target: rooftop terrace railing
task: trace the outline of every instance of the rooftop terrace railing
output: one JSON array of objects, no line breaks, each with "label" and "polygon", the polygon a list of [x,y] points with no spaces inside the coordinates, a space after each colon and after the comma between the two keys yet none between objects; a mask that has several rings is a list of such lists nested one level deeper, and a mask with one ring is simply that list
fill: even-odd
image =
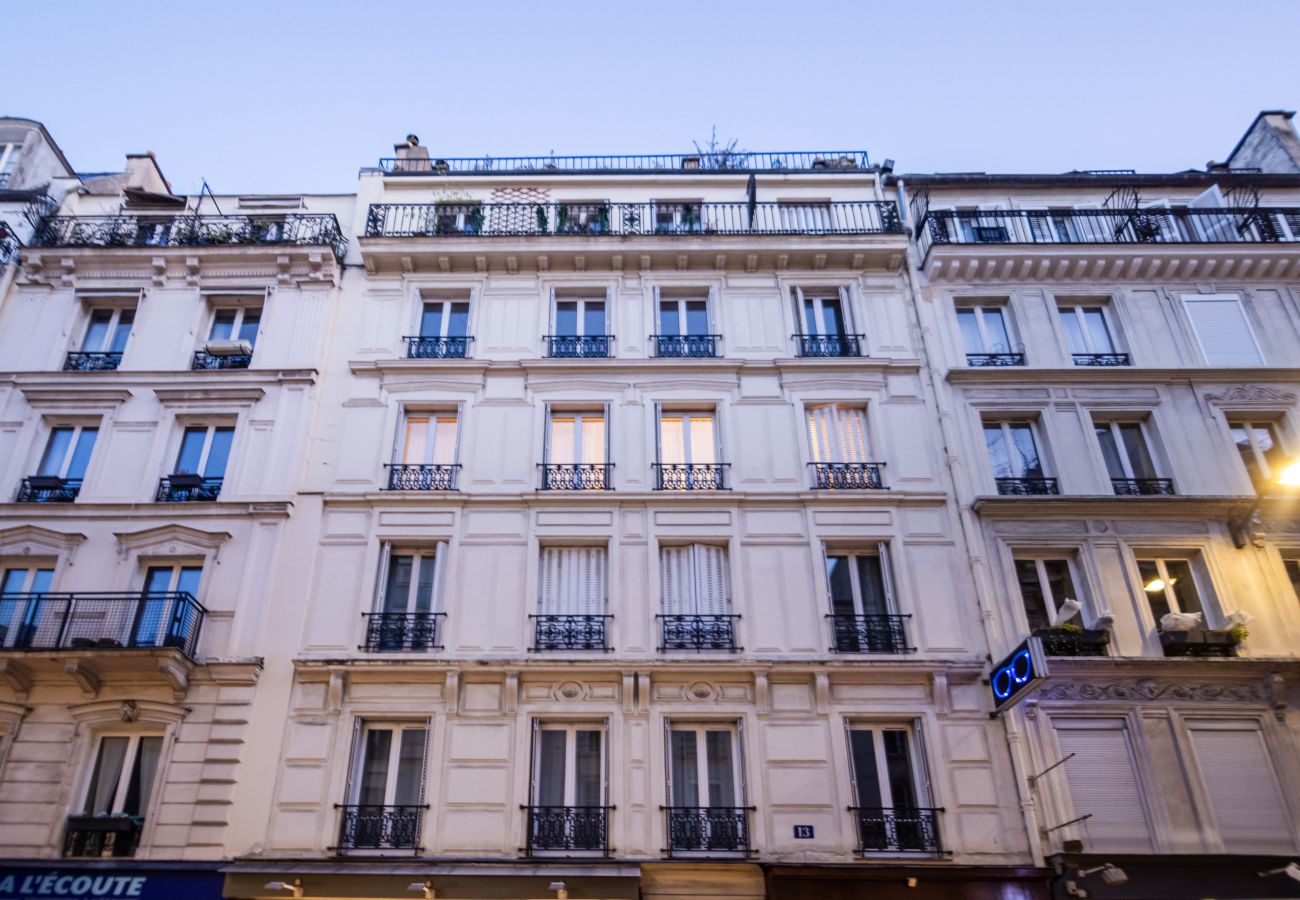
[{"label": "rooftop terrace railing", "polygon": [[1174,208],[1152,207],[1139,209],[929,210],[916,229],[922,254],[926,256],[934,246],[964,244],[1043,244],[1066,245],[1097,244],[1170,244],[1271,243],[1300,241],[1300,207],[1239,209],[1219,208]]},{"label": "rooftop terrace railing", "polygon": [[378,167],[388,175],[517,175],[667,173],[695,174],[714,172],[800,172],[829,173],[869,169],[868,153],[862,150],[822,151],[774,151],[754,152],[732,151],[661,154],[493,157],[381,158]]},{"label": "rooftop terrace railing", "polygon": [[663,214],[668,207],[654,203],[534,203],[373,204],[369,208],[365,237],[411,237],[650,236],[850,234],[903,233],[897,206],[893,201],[852,201],[807,204],[724,202],[691,204],[691,217],[672,217]]},{"label": "rooftop terrace railing", "polygon": [[42,221],[31,241],[32,247],[136,247],[269,245],[328,246],[338,259],[342,259],[347,243],[334,214],[297,214],[254,216],[166,215],[130,214],[110,216],[49,216]]}]

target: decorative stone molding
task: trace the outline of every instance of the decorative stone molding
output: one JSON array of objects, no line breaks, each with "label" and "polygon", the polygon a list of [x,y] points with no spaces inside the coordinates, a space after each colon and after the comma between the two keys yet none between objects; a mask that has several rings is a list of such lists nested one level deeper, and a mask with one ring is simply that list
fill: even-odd
[{"label": "decorative stone molding", "polygon": [[60,411],[75,410],[81,412],[110,410],[131,399],[132,391],[126,388],[84,388],[79,386],[74,392],[64,387],[53,388],[25,387],[20,389],[29,406],[37,410]]},{"label": "decorative stone molding", "polygon": [[[0,660],[0,679],[6,683],[20,702],[25,702],[32,686],[32,677],[29,669],[21,663],[11,659],[6,660]],[[0,710],[9,704],[0,703]]]},{"label": "decorative stone molding", "polygon": [[221,546],[233,536],[227,532],[208,532],[180,525],[173,524],[134,532],[115,532],[120,555],[124,557],[130,552],[164,552],[169,555],[191,554],[205,556],[212,554],[214,561]]},{"label": "decorative stone molding", "polygon": [[1297,398],[1296,394],[1277,390],[1261,385],[1235,385],[1218,394],[1208,392],[1203,395],[1206,402],[1212,405],[1252,405],[1275,406],[1281,404],[1294,404]]},{"label": "decorative stone molding", "polygon": [[70,562],[74,551],[88,538],[84,534],[57,531],[33,525],[26,525],[0,530],[0,555],[49,555],[56,556],[67,554]]},{"label": "decorative stone molding", "polygon": [[1161,683],[1151,679],[1100,684],[1071,682],[1049,683],[1038,689],[1037,698],[1041,701],[1107,701],[1140,702],[1167,701],[1265,703],[1267,699],[1261,686],[1249,684],[1173,683]]},{"label": "decorative stone molding", "polygon": [[167,726],[182,721],[190,711],[187,707],[148,700],[106,700],[68,706],[69,713],[77,725],[109,725],[124,722],[136,722]]}]

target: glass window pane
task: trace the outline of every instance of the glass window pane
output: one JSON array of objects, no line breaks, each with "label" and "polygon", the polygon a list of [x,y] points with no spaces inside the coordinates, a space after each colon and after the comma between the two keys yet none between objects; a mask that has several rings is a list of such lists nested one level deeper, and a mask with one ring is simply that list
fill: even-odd
[{"label": "glass window pane", "polygon": [[425,736],[425,729],[407,728],[401,731],[397,777],[394,796],[392,800],[394,805],[415,805],[419,803],[423,779]]},{"label": "glass window pane", "polygon": [[706,740],[709,804],[711,808],[736,806],[732,734],[728,731],[719,731],[711,730],[706,732]]},{"label": "glass window pane", "polygon": [[464,301],[450,304],[450,314],[447,333],[447,337],[465,337],[468,333],[469,304]]},{"label": "glass window pane", "polygon": [[125,309],[120,312],[117,325],[113,333],[108,350],[115,353],[122,352],[127,342],[134,317],[134,309]]},{"label": "glass window pane", "polygon": [[599,806],[602,802],[603,773],[601,766],[601,746],[602,732],[593,730],[576,732],[576,744],[574,804],[578,806]]},{"label": "glass window pane", "polygon": [[55,476],[60,475],[63,463],[69,449],[75,429],[68,427],[57,427],[51,431],[38,471],[38,475]]},{"label": "glass window pane", "polygon": [[566,743],[567,735],[564,730],[541,730],[540,735],[539,759],[536,788],[538,806],[565,806]]},{"label": "glass window pane", "polygon": [[428,555],[419,556],[418,574],[416,587],[415,612],[424,613],[432,611],[432,599],[435,571],[435,557]]},{"label": "glass window pane", "polygon": [[1154,560],[1137,560],[1140,581],[1157,626],[1163,616],[1170,612],[1168,600],[1166,593],[1166,582],[1160,574],[1157,564]]},{"label": "glass window pane", "polygon": [[416,465],[425,464],[429,458],[429,449],[427,444],[430,418],[425,416],[413,417],[407,417],[402,462],[408,465]]},{"label": "glass window pane", "polygon": [[1088,337],[1092,348],[1091,352],[1098,353],[1111,353],[1115,349],[1106,325],[1105,317],[1101,308],[1085,308],[1083,312],[1088,332]]},{"label": "glass window pane", "polygon": [[966,353],[974,354],[986,352],[978,326],[976,310],[972,309],[957,309],[957,319],[963,342],[963,346]]},{"label": "glass window pane", "polygon": [[364,752],[357,794],[357,803],[364,805],[384,805],[386,801],[387,783],[393,734],[390,729],[371,729],[366,732]]},{"label": "glass window pane", "polygon": [[1017,477],[1001,427],[997,425],[985,425],[984,430],[986,444],[995,478],[1004,478]]},{"label": "glass window pane", "polygon": [[122,736],[103,737],[100,744],[99,752],[93,769],[83,812],[89,815],[102,815],[114,812],[113,804],[124,766],[129,743],[129,738]]},{"label": "glass window pane", "polygon": [[600,336],[606,334],[605,317],[605,303],[601,301],[586,301],[584,311],[583,323],[584,327],[583,334],[587,336]]},{"label": "glass window pane", "polygon": [[556,315],[555,334],[561,336],[573,336],[578,334],[577,303],[573,301],[556,301]]},{"label": "glass window pane", "polygon": [[203,474],[205,478],[223,478],[226,470],[231,446],[233,439],[233,427],[220,427],[214,429],[210,447]]},{"label": "glass window pane", "polygon": [[857,791],[856,803],[860,807],[868,810],[883,807],[873,732],[855,729],[850,731],[850,741],[853,764],[854,779]]},{"label": "glass window pane", "polygon": [[816,335],[821,333],[820,322],[818,318],[816,301],[811,298],[805,298],[804,303],[804,314],[806,333],[810,335]]},{"label": "glass window pane", "polygon": [[848,606],[843,612],[850,615],[853,611],[853,600],[851,575],[848,556],[827,556],[826,563],[827,573],[832,599],[837,605],[841,602],[847,602]]},{"label": "glass window pane", "polygon": [[707,308],[707,302],[702,300],[693,300],[686,303],[686,333],[692,335],[704,335],[709,333],[709,328]]},{"label": "glass window pane", "polygon": [[1285,461],[1285,454],[1278,440],[1275,427],[1271,424],[1259,426],[1254,426],[1253,429],[1256,445],[1263,456],[1270,476],[1279,472],[1283,468]]},{"label": "glass window pane", "polygon": [[1042,564],[1046,574],[1051,601],[1054,609],[1059,609],[1061,604],[1067,599],[1079,600],[1072,578],[1069,561],[1062,559],[1044,560]]},{"label": "glass window pane", "polygon": [[42,568],[35,571],[29,590],[33,593],[47,593],[51,585],[53,573],[53,569],[46,568]]},{"label": "glass window pane", "polygon": [[1110,423],[1095,425],[1095,432],[1108,473],[1111,478],[1124,478],[1128,477],[1114,437]]},{"label": "glass window pane", "polygon": [[1289,557],[1284,559],[1284,567],[1294,593],[1299,600],[1300,598],[1300,556],[1295,557]]},{"label": "glass window pane", "polygon": [[384,612],[403,613],[408,611],[409,598],[414,559],[412,555],[392,555],[390,558],[384,598]]},{"label": "glass window pane", "polygon": [[661,462],[667,464],[678,464],[686,462],[684,426],[683,418],[679,416],[664,416],[661,421]]},{"label": "glass window pane", "polygon": [[98,428],[83,428],[73,451],[72,459],[69,463],[66,475],[68,479],[80,480],[84,478],[86,470],[97,436]]},{"label": "glass window pane", "polygon": [[1015,461],[1019,468],[1019,473],[1017,477],[1036,478],[1042,477],[1043,472],[1037,451],[1032,429],[1027,425],[1015,425],[1009,429],[1017,456]]},{"label": "glass window pane", "polygon": [[670,733],[670,740],[672,791],[671,805],[677,807],[696,807],[700,805],[697,743],[695,731],[679,731],[675,730]]},{"label": "glass window pane", "polygon": [[983,309],[983,323],[989,344],[988,348],[989,352],[1010,352],[1012,348],[1008,332],[1005,325],[1004,316],[1002,309]]},{"label": "glass window pane", "polygon": [[605,460],[605,427],[603,418],[595,417],[583,417],[581,432],[581,457],[580,462],[587,464],[603,464]]},{"label": "glass window pane", "polygon": [[844,334],[845,330],[839,299],[823,299],[822,304],[822,318],[824,329],[823,334],[836,336]]},{"label": "glass window pane", "polygon": [[1069,349],[1072,354],[1083,354],[1089,352],[1078,317],[1076,307],[1062,307],[1060,311],[1060,318],[1066,337]]},{"label": "glass window pane", "polygon": [[206,441],[207,433],[207,427],[187,427],[184,432],[174,472],[197,474],[203,448]]},{"label": "glass window pane", "polygon": [[691,416],[690,421],[690,462],[696,464],[711,464],[716,462],[716,457],[714,441],[714,423],[712,417]]},{"label": "glass window pane", "polygon": [[912,765],[906,732],[899,730],[885,730],[882,735],[883,739],[886,770],[889,783],[893,809],[897,810],[914,809],[918,807],[917,796],[912,775]]},{"label": "glass window pane", "polygon": [[128,815],[143,816],[146,812],[150,794],[156,776],[162,741],[161,737],[142,737],[139,742],[128,786],[120,812]]},{"label": "glass window pane", "polygon": [[176,591],[190,593],[193,597],[198,595],[202,572],[202,568],[195,566],[186,566],[181,568],[177,578]]},{"label": "glass window pane", "polygon": [[165,593],[172,590],[172,582],[176,571],[170,566],[149,567],[146,573],[144,593]]},{"label": "glass window pane", "polygon": [[225,340],[232,338],[236,314],[236,309],[220,309],[215,312],[209,338],[215,340]]},{"label": "glass window pane", "polygon": [[1132,477],[1145,479],[1156,477],[1156,471],[1140,425],[1136,423],[1124,423],[1119,426],[1120,433],[1132,471]]},{"label": "glass window pane", "polygon": [[660,302],[659,319],[659,334],[668,336],[680,335],[678,307],[677,301],[673,300]]},{"label": "glass window pane", "polygon": [[1031,630],[1050,627],[1051,618],[1039,576],[1037,562],[1033,560],[1015,560],[1015,570],[1022,601],[1025,611],[1028,625]]},{"label": "glass window pane", "polygon": [[260,323],[261,308],[252,307],[244,309],[244,314],[237,337],[241,340],[245,340],[254,345],[255,343]]},{"label": "glass window pane", "polygon": [[858,555],[857,563],[863,615],[885,615],[889,613],[882,569],[882,560],[878,555]]},{"label": "glass window pane", "polygon": [[6,595],[26,592],[29,569],[10,568],[5,570],[3,580],[0,584],[0,593]]},{"label": "glass window pane", "polygon": [[441,416],[437,418],[432,463],[436,465],[452,465],[455,460],[457,419],[453,416]]},{"label": "glass window pane", "polygon": [[1169,582],[1169,586],[1173,593],[1180,612],[1187,613],[1202,612],[1202,605],[1189,562],[1185,560],[1167,560],[1165,564]]},{"label": "glass window pane", "polygon": [[438,302],[423,304],[420,331],[420,337],[441,337],[443,322],[443,302]]},{"label": "glass window pane", "polygon": [[576,462],[576,418],[572,416],[553,416],[551,424],[550,447],[550,462],[556,464],[571,464]]},{"label": "glass window pane", "polygon": [[107,341],[109,325],[112,317],[112,311],[107,309],[95,309],[91,313],[89,324],[81,349],[88,352],[99,352],[107,349],[105,345]]}]

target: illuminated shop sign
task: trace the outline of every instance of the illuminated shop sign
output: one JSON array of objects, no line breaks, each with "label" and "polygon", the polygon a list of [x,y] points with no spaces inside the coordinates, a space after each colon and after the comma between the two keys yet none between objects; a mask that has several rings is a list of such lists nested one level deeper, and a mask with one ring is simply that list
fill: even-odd
[{"label": "illuminated shop sign", "polygon": [[994,667],[990,675],[990,683],[995,715],[1012,705],[1026,692],[1048,677],[1047,664],[1040,639],[1031,636]]},{"label": "illuminated shop sign", "polygon": [[0,900],[116,900],[173,900],[182,896],[188,900],[221,900],[223,879],[221,874],[213,869],[179,869],[157,870],[121,867],[74,867],[0,867]]}]

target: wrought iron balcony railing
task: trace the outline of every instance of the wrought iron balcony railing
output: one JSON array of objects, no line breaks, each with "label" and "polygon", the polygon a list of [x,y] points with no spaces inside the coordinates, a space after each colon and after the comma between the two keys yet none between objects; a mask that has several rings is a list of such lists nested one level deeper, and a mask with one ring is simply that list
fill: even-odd
[{"label": "wrought iron balcony railing", "polygon": [[939,854],[943,852],[938,826],[938,814],[943,810],[936,808],[905,808],[849,807],[857,821],[860,853],[887,852],[909,852]]},{"label": "wrought iron balcony railing", "polygon": [[64,371],[113,371],[119,367],[123,354],[119,352],[100,352],[74,351],[67,354],[63,367]]},{"label": "wrought iron balcony railing", "polygon": [[717,614],[695,615],[660,614],[656,616],[661,621],[661,642],[660,651],[673,650],[716,650],[736,652],[740,649],[736,644],[734,623],[740,616],[736,614]]},{"label": "wrought iron balcony railing", "polygon": [[593,615],[530,615],[535,627],[534,651],[591,650],[601,651],[610,650],[607,641],[607,621],[613,617],[607,614]]},{"label": "wrought iron balcony railing", "polygon": [[463,359],[468,357],[469,344],[474,338],[469,336],[451,337],[404,336],[403,339],[406,344],[406,358],[415,359]]},{"label": "wrought iron balcony railing", "polygon": [[388,475],[385,489],[397,491],[455,491],[460,464],[385,464]]},{"label": "wrought iron balcony railing", "polygon": [[868,615],[830,614],[826,617],[831,618],[834,640],[833,651],[844,653],[888,653],[901,654],[915,651],[907,641],[904,621],[912,616],[903,614]]},{"label": "wrought iron balcony railing", "polygon": [[341,812],[338,843],[338,850],[363,850],[402,849],[418,851],[420,847],[421,822],[428,805],[349,805],[335,805]]},{"label": "wrought iron balcony railing", "polygon": [[188,473],[174,473],[162,477],[155,498],[155,502],[210,502],[218,499],[223,483],[223,477],[204,477]]},{"label": "wrought iron balcony railing", "polygon": [[651,335],[655,356],[659,358],[713,358],[718,356],[718,344],[722,335]]},{"label": "wrought iron balcony railing", "polygon": [[752,204],[743,201],[693,203],[691,217],[678,216],[682,204],[579,202],[575,203],[371,204],[367,215],[366,237],[537,237],[541,236],[630,237],[696,235],[799,235],[904,233],[894,201],[811,202],[806,204],[765,202]]},{"label": "wrought iron balcony railing", "polygon": [[609,853],[608,830],[609,812],[614,808],[609,806],[525,806],[527,814],[527,838],[526,853],[530,855],[539,851],[596,851],[604,855]]},{"label": "wrought iron balcony railing", "polygon": [[1009,353],[1003,352],[994,353],[966,353],[967,365],[971,367],[1017,367],[1026,365],[1026,355],[1022,352]]},{"label": "wrought iron balcony railing", "polygon": [[215,370],[246,369],[250,367],[252,354],[213,354],[203,351],[196,351],[193,358],[192,370]]},{"label": "wrought iron balcony railing", "polygon": [[675,491],[729,490],[726,476],[730,463],[692,464],[672,464],[656,463],[656,490]]},{"label": "wrought iron balcony railing", "polygon": [[143,827],[143,817],[124,815],[70,815],[66,823],[62,855],[66,858],[112,858],[133,857],[138,846]]},{"label": "wrought iron balcony railing", "polygon": [[328,246],[338,259],[342,259],[347,243],[334,214],[290,214],[271,216],[163,215],[133,214],[109,216],[49,216],[42,220],[30,242],[33,247],[141,247],[252,245]]},{"label": "wrought iron balcony railing", "polygon": [[714,172],[796,172],[829,173],[869,169],[868,154],[860,150],[814,151],[776,151],[756,152],[723,150],[682,154],[598,155],[558,156],[407,158],[388,157],[379,159],[379,168],[386,173],[400,175],[497,175],[508,174],[531,175],[651,173],[656,174]]},{"label": "wrought iron balcony railing", "polygon": [[1176,494],[1172,479],[1166,478],[1112,478],[1111,481],[1115,495],[1126,496],[1172,496]]},{"label": "wrought iron balcony railing", "polygon": [[0,624],[0,650],[48,651],[53,650],[125,650],[175,648],[188,657],[194,657],[206,610],[189,592],[77,592],[73,593],[0,593]]},{"label": "wrought iron balcony railing", "polygon": [[1043,477],[1000,477],[995,479],[998,493],[1002,495],[1022,496],[1027,495],[1056,495],[1060,493],[1058,479]]},{"label": "wrought iron balcony railing", "polygon": [[849,490],[884,489],[881,469],[885,464],[880,462],[814,462],[809,464],[813,469],[814,478],[812,488],[820,490]]},{"label": "wrought iron balcony railing", "polygon": [[369,652],[427,651],[441,650],[441,623],[446,614],[442,612],[419,612],[415,613],[378,612],[363,614],[366,627],[365,642],[360,649]]},{"label": "wrought iron balcony railing", "polygon": [[935,246],[961,244],[1026,244],[1049,245],[1109,244],[1172,244],[1271,243],[1300,241],[1300,207],[1261,207],[1252,209],[1188,208],[1016,210],[929,210],[916,229],[923,256]]},{"label": "wrought iron balcony railing", "polygon": [[1130,355],[1126,353],[1071,353],[1074,366],[1087,367],[1126,367],[1131,365]]},{"label": "wrought iron balcony railing", "polygon": [[667,823],[669,852],[695,851],[701,852],[749,853],[750,841],[748,817],[751,807],[664,807]]},{"label": "wrought iron balcony railing", "polygon": [[72,502],[77,498],[83,479],[66,479],[55,476],[28,476],[23,479],[16,497],[16,502],[33,502],[40,503],[63,502]]},{"label": "wrought iron balcony railing", "polygon": [[569,335],[548,335],[543,337],[546,343],[546,358],[608,358],[612,356],[612,344],[613,336],[609,335],[577,336]]},{"label": "wrought iron balcony railing", "polygon": [[542,476],[541,481],[541,490],[614,490],[611,471],[614,465],[606,463],[562,464],[549,464],[540,464]]},{"label": "wrought iron balcony railing", "polygon": [[799,357],[822,358],[861,357],[861,343],[865,336],[861,334],[822,335],[795,334],[791,336],[796,340]]}]

